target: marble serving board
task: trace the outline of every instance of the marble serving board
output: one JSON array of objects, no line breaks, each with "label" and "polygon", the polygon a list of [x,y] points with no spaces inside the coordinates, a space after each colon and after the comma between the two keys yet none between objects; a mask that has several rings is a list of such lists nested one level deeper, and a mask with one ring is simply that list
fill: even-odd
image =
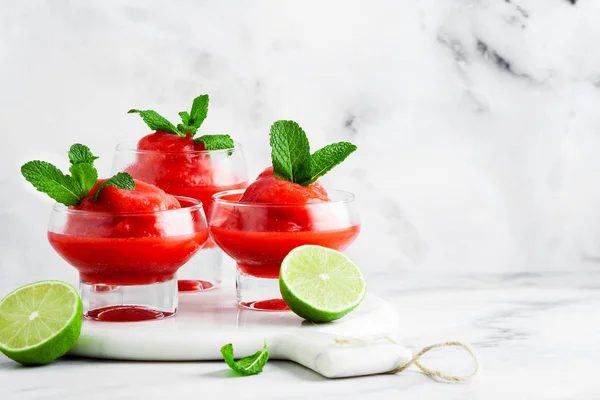
[{"label": "marble serving board", "polygon": [[166,361],[223,360],[219,349],[226,343],[233,343],[236,358],[252,354],[263,347],[263,341],[267,341],[270,358],[293,361],[329,378],[359,376],[386,372],[410,360],[412,353],[406,348],[392,343],[388,338],[394,338],[398,332],[399,324],[398,315],[386,301],[374,295],[367,295],[361,306],[345,317],[332,323],[317,324],[303,320],[291,312],[261,312],[237,309],[234,292],[217,289],[212,291],[180,295],[179,309],[176,316],[164,320],[132,323],[115,323],[84,321],[80,338],[69,354],[85,357],[123,360]]}]

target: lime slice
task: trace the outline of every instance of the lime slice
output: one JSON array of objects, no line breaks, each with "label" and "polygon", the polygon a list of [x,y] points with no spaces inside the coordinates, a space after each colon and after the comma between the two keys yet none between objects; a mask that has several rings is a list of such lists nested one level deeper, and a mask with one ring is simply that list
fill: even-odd
[{"label": "lime slice", "polygon": [[13,360],[23,364],[46,364],[63,355],[73,347],[80,334],[82,322],[82,304],[78,292],[69,284],[59,281],[42,281],[19,287],[0,301],[0,351]]},{"label": "lime slice", "polygon": [[283,299],[292,311],[304,319],[317,322],[328,322],[341,318],[359,305],[366,294],[366,284],[361,270],[349,257],[338,251],[315,245],[306,245],[295,248],[288,254],[281,265],[280,278],[280,289]]}]

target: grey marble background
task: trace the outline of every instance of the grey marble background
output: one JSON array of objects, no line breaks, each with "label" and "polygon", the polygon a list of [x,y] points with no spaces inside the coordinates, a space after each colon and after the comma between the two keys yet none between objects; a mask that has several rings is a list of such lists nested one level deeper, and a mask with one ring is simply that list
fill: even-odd
[{"label": "grey marble background", "polygon": [[211,94],[210,116],[201,130],[205,133],[228,133],[244,144],[251,176],[255,176],[269,163],[268,130],[274,119],[295,119],[305,128],[315,148],[337,140],[351,140],[360,149],[323,181],[329,186],[356,192],[361,204],[364,232],[349,252],[371,276],[382,274],[397,279],[421,271],[455,274],[595,270],[600,263],[600,184],[600,3],[596,1],[536,0],[306,1],[30,1],[2,0],[0,8],[0,294],[32,280],[52,278],[75,280],[77,275],[54,254],[45,238],[51,201],[30,188],[18,174],[21,163],[39,157],[66,168],[65,152],[73,142],[86,143],[101,157],[98,164],[104,176],[109,173],[113,148],[119,141],[136,139],[148,132],[138,118],[125,113],[130,108],[155,108],[172,118],[199,93]]}]

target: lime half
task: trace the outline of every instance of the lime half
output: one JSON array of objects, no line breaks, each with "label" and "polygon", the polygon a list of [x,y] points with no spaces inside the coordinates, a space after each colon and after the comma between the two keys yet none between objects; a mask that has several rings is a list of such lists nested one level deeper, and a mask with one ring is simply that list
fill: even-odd
[{"label": "lime half", "polygon": [[360,268],[348,257],[341,252],[320,246],[312,245],[306,245],[295,248],[288,254],[281,265],[280,278],[280,289],[283,299],[292,311],[304,319],[317,322],[328,322],[341,318],[359,305],[366,294],[366,284]]},{"label": "lime half", "polygon": [[19,287],[0,301],[0,351],[13,360],[23,364],[48,364],[63,355],[73,347],[80,334],[82,322],[82,304],[78,293],[74,287],[64,282],[58,281],[42,281]]}]

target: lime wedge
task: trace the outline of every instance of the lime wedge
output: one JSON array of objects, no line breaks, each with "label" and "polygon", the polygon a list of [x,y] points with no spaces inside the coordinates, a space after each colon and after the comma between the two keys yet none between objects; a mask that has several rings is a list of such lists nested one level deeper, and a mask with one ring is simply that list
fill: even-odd
[{"label": "lime wedge", "polygon": [[305,319],[317,322],[328,322],[341,318],[359,305],[366,294],[366,284],[361,270],[349,257],[338,251],[315,245],[304,245],[296,248],[290,252],[282,262],[279,281],[281,294],[288,307],[295,313]]},{"label": "lime wedge", "polygon": [[73,347],[80,334],[82,322],[82,304],[78,292],[69,284],[59,281],[42,281],[23,286],[10,293],[0,301],[0,351],[13,360],[23,364],[48,364],[63,355]]}]

